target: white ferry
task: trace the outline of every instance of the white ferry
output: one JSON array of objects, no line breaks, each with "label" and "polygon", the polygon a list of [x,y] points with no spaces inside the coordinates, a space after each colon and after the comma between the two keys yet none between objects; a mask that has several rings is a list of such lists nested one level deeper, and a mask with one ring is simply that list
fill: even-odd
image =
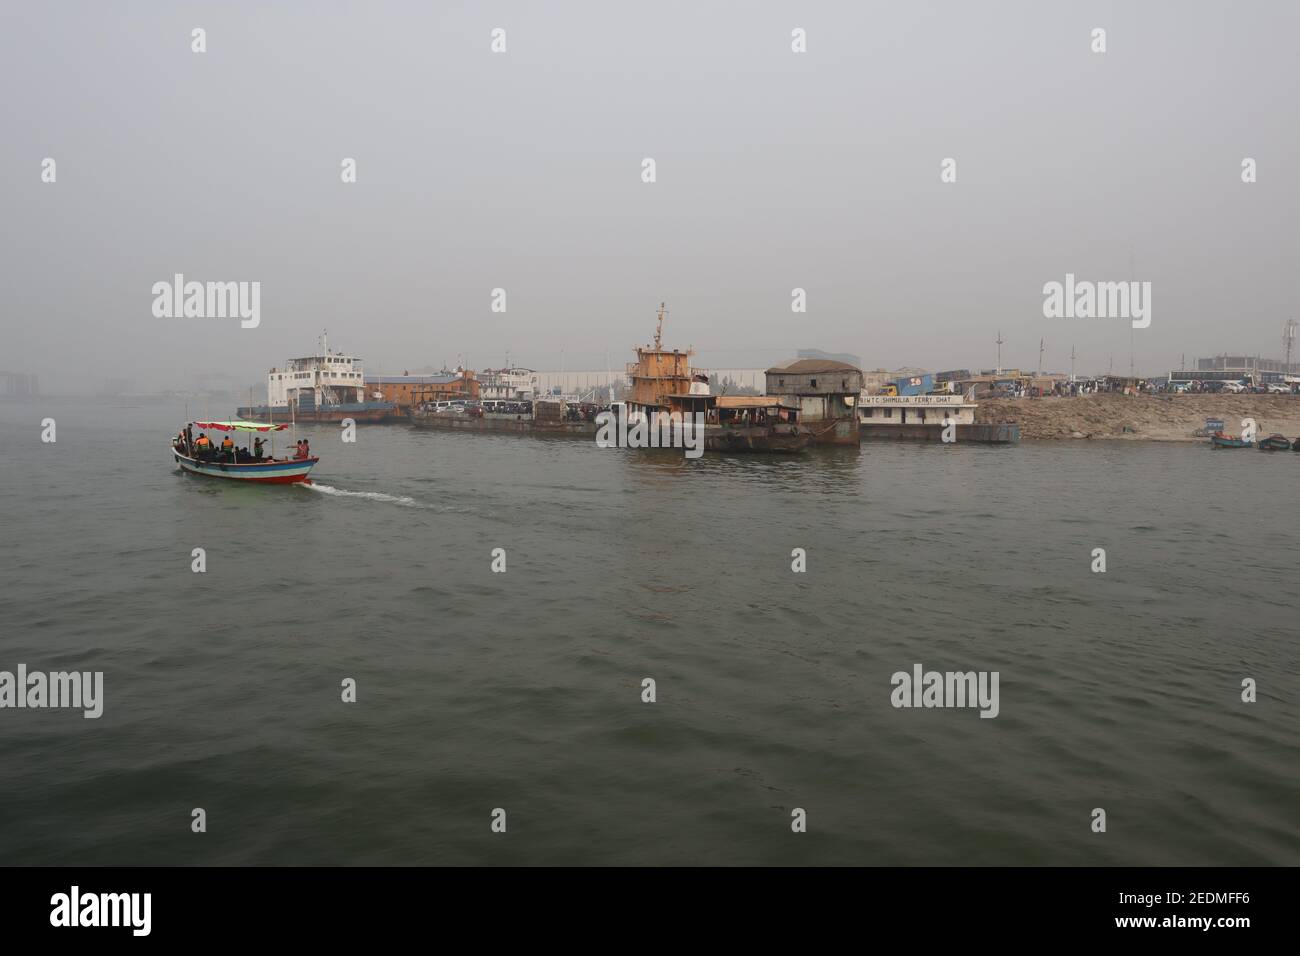
[{"label": "white ferry", "polygon": [[363,421],[404,420],[396,403],[382,400],[381,393],[367,394],[362,360],[350,354],[330,350],[326,333],[322,333],[317,354],[287,360],[282,367],[273,368],[267,373],[267,405],[239,407],[239,418],[278,421],[340,421],[346,418]]}]

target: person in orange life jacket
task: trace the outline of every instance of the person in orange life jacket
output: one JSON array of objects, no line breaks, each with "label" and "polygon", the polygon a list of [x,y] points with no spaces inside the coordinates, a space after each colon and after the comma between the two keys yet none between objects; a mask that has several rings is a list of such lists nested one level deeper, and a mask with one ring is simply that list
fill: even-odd
[{"label": "person in orange life jacket", "polygon": [[234,459],[234,442],[228,434],[223,440],[221,446],[221,450],[223,458]]}]

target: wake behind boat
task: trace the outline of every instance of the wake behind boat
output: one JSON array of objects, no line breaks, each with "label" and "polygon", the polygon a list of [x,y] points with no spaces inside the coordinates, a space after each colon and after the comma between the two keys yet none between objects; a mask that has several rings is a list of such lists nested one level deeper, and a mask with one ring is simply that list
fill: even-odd
[{"label": "wake behind boat", "polygon": [[[172,452],[175,461],[183,471],[212,477],[257,483],[287,484],[300,482],[310,484],[309,473],[319,459],[310,455],[306,442],[299,442],[295,457],[275,458],[273,450],[268,454],[259,435],[249,448],[238,448],[230,436],[234,433],[272,433],[285,430],[289,425],[241,421],[225,422],[190,422],[172,441]],[[209,431],[226,433],[220,446],[207,436]]]}]

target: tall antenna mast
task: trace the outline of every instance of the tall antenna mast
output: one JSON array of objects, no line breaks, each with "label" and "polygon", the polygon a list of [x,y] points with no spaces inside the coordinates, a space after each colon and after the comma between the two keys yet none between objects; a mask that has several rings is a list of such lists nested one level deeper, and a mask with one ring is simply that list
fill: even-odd
[{"label": "tall antenna mast", "polygon": [[1285,350],[1286,374],[1293,375],[1293,370],[1291,358],[1293,345],[1297,334],[1297,329],[1300,325],[1296,320],[1292,319],[1286,323],[1284,329],[1283,342]]},{"label": "tall antenna mast", "polygon": [[1071,373],[1070,380],[1072,384],[1075,380],[1075,363],[1076,355],[1075,346],[1072,344],[1071,355]]},{"label": "tall antenna mast", "polygon": [[1044,351],[1044,339],[1040,338],[1040,344],[1038,364],[1036,378],[1042,378],[1042,359]]},{"label": "tall antenna mast", "polygon": [[[1130,379],[1135,378],[1134,353],[1134,327],[1130,321]],[[1130,288],[1136,287],[1135,273],[1133,261],[1133,248],[1130,244]]]},{"label": "tall antenna mast", "polygon": [[661,339],[662,327],[665,315],[665,303],[661,302],[657,315],[657,323],[655,335],[655,350],[661,350]]},{"label": "tall antenna mast", "polygon": [[997,358],[997,365],[996,374],[1000,376],[1002,372],[1001,351],[1001,347],[1004,343],[1004,342],[999,329],[996,341],[998,347]]}]

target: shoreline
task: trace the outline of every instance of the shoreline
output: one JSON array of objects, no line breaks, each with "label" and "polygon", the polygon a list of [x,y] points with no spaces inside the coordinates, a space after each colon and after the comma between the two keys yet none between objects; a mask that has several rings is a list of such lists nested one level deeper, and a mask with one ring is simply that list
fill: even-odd
[{"label": "shoreline", "polygon": [[1209,418],[1223,419],[1226,433],[1239,434],[1245,417],[1255,420],[1259,438],[1278,432],[1293,440],[1300,436],[1300,395],[1145,395],[1103,394],[1067,397],[980,400],[976,413],[976,423],[1018,422],[1022,441],[1093,440],[1171,442],[1199,442],[1208,440],[1192,434]]}]

